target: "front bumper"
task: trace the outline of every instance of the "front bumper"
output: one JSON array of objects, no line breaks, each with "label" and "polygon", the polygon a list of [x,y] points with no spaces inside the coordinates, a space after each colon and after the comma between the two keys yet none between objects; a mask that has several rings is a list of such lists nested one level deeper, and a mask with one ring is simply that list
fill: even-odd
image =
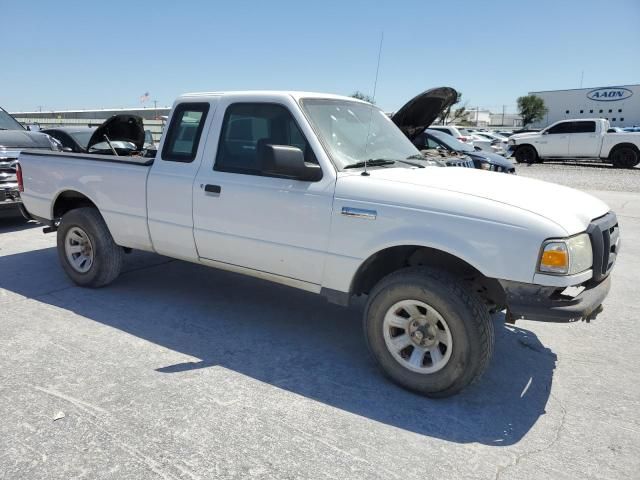
[{"label": "front bumper", "polygon": [[[533,320],[552,322],[570,322],[585,319],[592,319],[602,310],[601,306],[610,289],[612,279],[608,276],[599,281],[590,281],[578,287],[571,287],[567,289],[507,281],[501,281],[506,297],[509,312],[514,319],[522,318]],[[583,290],[574,295],[571,290],[579,287]]]}]

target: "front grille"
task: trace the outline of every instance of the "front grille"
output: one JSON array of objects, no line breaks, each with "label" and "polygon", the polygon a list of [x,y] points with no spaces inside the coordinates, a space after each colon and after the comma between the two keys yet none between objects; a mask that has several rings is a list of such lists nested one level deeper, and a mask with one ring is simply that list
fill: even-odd
[{"label": "front grille", "polygon": [[450,160],[446,162],[447,166],[452,167],[474,168],[474,165],[472,160],[453,159],[455,160]]},{"label": "front grille", "polygon": [[619,241],[619,226],[615,213],[611,212],[599,218],[592,221],[587,231],[590,236],[593,252],[593,280],[598,281],[606,277],[611,271],[615,263],[618,251]]}]

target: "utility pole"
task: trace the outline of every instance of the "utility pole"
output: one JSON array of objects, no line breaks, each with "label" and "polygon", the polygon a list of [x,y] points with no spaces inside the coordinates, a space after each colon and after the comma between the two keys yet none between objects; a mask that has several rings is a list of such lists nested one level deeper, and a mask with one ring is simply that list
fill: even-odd
[{"label": "utility pole", "polygon": [[504,126],[505,126],[504,120],[505,114],[505,109],[506,105],[503,104],[502,109],[502,118],[501,125]]},{"label": "utility pole", "polygon": [[584,71],[583,69],[581,73],[580,88],[584,87],[583,86]]},{"label": "utility pole", "polygon": [[153,119],[157,120],[158,119],[157,104],[157,100],[153,100],[154,104],[154,112],[155,118]]},{"label": "utility pole", "polygon": [[477,106],[476,109],[476,127],[480,126],[479,125],[479,106]]}]

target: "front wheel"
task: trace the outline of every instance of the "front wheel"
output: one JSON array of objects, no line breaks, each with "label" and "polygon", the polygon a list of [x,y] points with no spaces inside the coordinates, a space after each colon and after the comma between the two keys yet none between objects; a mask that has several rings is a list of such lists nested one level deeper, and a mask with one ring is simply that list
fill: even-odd
[{"label": "front wheel", "polygon": [[494,340],[493,325],[487,309],[480,299],[461,282],[445,272],[424,267],[413,267],[401,270],[386,277],[374,288],[369,297],[364,320],[365,334],[370,350],[386,375],[399,385],[430,397],[447,397],[455,394],[479,378],[488,365],[493,352]]},{"label": "front wheel", "polygon": [[530,164],[534,163],[538,160],[538,156],[535,148],[529,145],[523,145],[516,150],[515,154],[515,158],[517,163],[526,163]]},{"label": "front wheel", "polygon": [[69,211],[63,216],[57,232],[57,246],[59,259],[63,268],[69,277],[78,285],[89,287],[99,287],[109,284],[119,275],[123,262],[123,249],[115,243],[104,220],[96,208],[84,207]]}]

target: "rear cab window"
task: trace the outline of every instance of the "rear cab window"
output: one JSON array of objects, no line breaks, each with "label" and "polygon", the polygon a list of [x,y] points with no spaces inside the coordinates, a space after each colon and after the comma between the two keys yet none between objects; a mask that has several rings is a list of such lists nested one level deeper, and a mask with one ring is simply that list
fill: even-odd
[{"label": "rear cab window", "polygon": [[172,119],[167,131],[167,136],[163,147],[161,156],[162,160],[178,162],[189,163],[195,159],[209,108],[209,103],[182,103],[175,107]]}]

